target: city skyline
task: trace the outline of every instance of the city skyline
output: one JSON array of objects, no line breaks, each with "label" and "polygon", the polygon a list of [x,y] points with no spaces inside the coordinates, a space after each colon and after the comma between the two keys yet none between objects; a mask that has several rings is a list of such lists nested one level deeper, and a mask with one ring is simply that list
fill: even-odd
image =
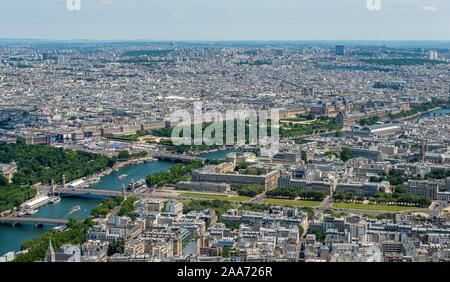
[{"label": "city skyline", "polygon": [[[128,263],[164,263],[155,270],[166,278],[269,278],[279,276],[281,263],[348,262],[450,262],[450,29],[450,1],[439,0],[109,0],[0,1],[0,205],[0,268],[3,262],[39,262]],[[296,273],[321,273],[313,269],[303,271],[294,265]],[[54,276],[51,271],[41,274],[29,270],[36,277]],[[249,268],[255,262],[270,265]]]}]

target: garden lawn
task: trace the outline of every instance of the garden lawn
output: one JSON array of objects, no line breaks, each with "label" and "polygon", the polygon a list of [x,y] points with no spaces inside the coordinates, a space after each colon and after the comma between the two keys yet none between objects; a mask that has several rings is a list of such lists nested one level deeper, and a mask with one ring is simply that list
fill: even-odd
[{"label": "garden lawn", "polygon": [[265,204],[273,205],[288,206],[294,206],[311,207],[315,207],[320,205],[320,202],[318,201],[297,200],[282,199],[266,198],[264,201]]},{"label": "garden lawn", "polygon": [[178,194],[178,198],[190,198],[201,199],[216,200],[231,201],[242,202],[246,202],[250,200],[251,199],[250,197],[240,196],[226,196],[216,195],[197,193],[183,193],[179,195]]},{"label": "garden lawn", "polygon": [[338,209],[345,209],[366,210],[384,211],[389,212],[399,212],[411,210],[424,210],[424,208],[414,207],[400,206],[396,206],[374,205],[366,204],[348,203],[336,203],[332,205],[332,207]]}]

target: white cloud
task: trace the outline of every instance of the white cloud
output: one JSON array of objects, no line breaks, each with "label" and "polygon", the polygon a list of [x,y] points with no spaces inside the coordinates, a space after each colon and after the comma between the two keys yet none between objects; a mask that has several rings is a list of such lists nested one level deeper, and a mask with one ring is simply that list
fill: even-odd
[{"label": "white cloud", "polygon": [[439,8],[437,6],[433,5],[426,5],[428,6],[423,6],[422,7],[421,6],[422,10],[429,12],[438,12],[439,10]]}]

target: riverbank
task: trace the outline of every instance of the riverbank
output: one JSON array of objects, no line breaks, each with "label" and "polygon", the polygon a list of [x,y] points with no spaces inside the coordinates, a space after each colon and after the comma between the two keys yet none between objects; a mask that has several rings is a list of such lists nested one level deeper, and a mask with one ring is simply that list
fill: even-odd
[{"label": "riverbank", "polygon": [[112,168],[109,168],[101,172],[81,179],[82,180],[86,181],[86,186],[90,186],[93,185],[98,182],[101,178],[106,176],[114,172],[115,172],[132,165],[142,164],[146,162],[157,161],[155,158],[151,157],[144,157],[142,158],[132,159],[125,161],[116,163]]},{"label": "riverbank", "polygon": [[[114,172],[122,169],[132,165],[136,165],[152,161],[157,161],[152,157],[143,157],[120,162],[116,163],[112,168],[108,168],[99,173],[94,174],[72,181],[74,182],[82,180],[85,184],[82,186],[86,188],[96,184],[101,178],[106,176]],[[37,193],[36,196],[21,204],[24,205],[27,203],[35,201],[43,197],[48,195],[49,189],[48,185],[44,185],[40,183],[31,186],[37,189]],[[5,211],[0,214],[2,216],[22,216],[15,208],[11,210]],[[36,207],[35,210],[39,211],[43,206],[51,204],[49,200],[46,203]]]},{"label": "riverbank", "polygon": [[[147,157],[145,158],[135,159],[115,164],[112,168],[105,170],[98,174],[89,176],[87,180],[97,180],[90,184],[89,188],[94,189],[108,189],[120,191],[122,185],[127,185],[133,180],[145,179],[149,175],[155,174],[169,169],[176,164],[162,161]],[[40,208],[39,211],[32,217],[59,218],[68,219],[72,217],[77,217],[83,219],[90,215],[92,209],[96,207],[100,202],[100,200],[63,197],[60,203],[54,204],[50,204]],[[0,256],[11,251],[15,252],[19,251],[22,243],[41,235],[53,227],[46,224],[43,228],[36,229],[33,224],[24,224],[21,226],[13,227],[5,225],[0,227]],[[232,152],[232,150],[210,152],[201,155],[210,159],[224,159],[228,153]],[[71,213],[73,206],[80,206],[80,210]],[[120,179],[121,175],[128,175]]]},{"label": "riverbank", "polygon": [[437,111],[444,109],[444,108],[441,107],[437,107],[426,111],[417,113],[411,116],[398,119],[394,119],[390,121],[395,122],[401,122],[405,121],[414,120],[414,119],[422,117],[424,115]]},{"label": "riverbank", "polygon": [[[107,189],[120,191],[122,185],[128,185],[133,179],[138,180],[144,178],[148,175],[154,174],[169,169],[175,164],[168,162],[164,162],[147,158],[141,158],[119,163],[112,168],[90,177],[89,179],[99,178],[95,183],[90,184],[90,188],[95,189]],[[92,209],[96,207],[101,201],[97,199],[63,197],[60,203],[46,205],[40,208],[38,212],[30,217],[59,218],[68,219],[74,217],[83,219],[90,215]],[[35,228],[33,224],[21,224],[23,225],[14,227],[7,225],[0,225],[0,256],[11,251],[15,252],[19,251],[22,243],[41,235],[55,226],[47,225],[41,228]],[[77,206],[81,206],[78,211],[72,212],[72,209]],[[119,176],[126,174],[128,176],[119,180]]]},{"label": "riverbank", "polygon": [[[46,205],[40,208],[38,212],[29,217],[48,218],[58,218],[63,219],[78,218],[83,219],[89,216],[92,209],[96,207],[102,201],[93,199],[63,198],[60,203]],[[20,250],[22,243],[41,235],[47,231],[55,227],[57,225],[45,225],[40,228],[35,228],[34,224],[29,223],[25,223],[15,227],[7,225],[0,225],[0,256],[11,251],[16,252]],[[80,209],[75,211],[74,207],[80,206]]]}]

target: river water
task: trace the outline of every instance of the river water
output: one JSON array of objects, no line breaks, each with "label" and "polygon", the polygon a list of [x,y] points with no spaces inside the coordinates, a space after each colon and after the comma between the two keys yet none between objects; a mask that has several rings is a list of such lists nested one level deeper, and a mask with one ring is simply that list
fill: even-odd
[{"label": "river water", "polygon": [[450,108],[445,108],[441,109],[424,114],[419,117],[422,118],[426,117],[426,118],[442,116],[446,115],[450,115]]},{"label": "river water", "polygon": [[202,158],[206,158],[212,160],[214,160],[225,159],[229,153],[233,152],[233,150],[228,150],[224,151],[219,151],[208,153],[206,153],[198,155],[198,156]]},{"label": "river water", "polygon": [[[151,175],[171,168],[174,164],[169,162],[157,161],[150,162],[132,165],[122,168],[107,175],[101,178],[100,181],[90,187],[94,189],[111,190],[116,190],[120,191],[122,185],[127,186],[132,180],[137,181],[141,179],[145,179],[146,175]],[[86,199],[63,197],[60,203],[54,204],[49,204],[39,209],[39,211],[31,217],[58,218],[63,218],[68,219],[72,217],[77,217],[83,219],[89,216],[92,209],[100,203],[100,199]],[[20,245],[24,242],[32,239],[38,236],[54,226],[46,225],[42,228],[34,228],[34,224],[24,224],[20,226],[13,227],[4,225],[0,225],[0,256],[10,251],[16,251],[20,250]],[[223,159],[231,151],[220,151],[216,152],[199,155],[201,157],[212,159]],[[75,212],[70,212],[74,206],[80,206],[79,210]]]},{"label": "river water", "polygon": [[[121,190],[122,183],[127,186],[132,180],[144,179],[148,175],[154,174],[171,168],[175,164],[168,162],[155,161],[145,163],[130,165],[101,178],[99,182],[90,187],[96,189]],[[83,219],[90,215],[91,210],[100,203],[101,199],[91,199],[63,197],[60,203],[54,204],[49,204],[39,209],[39,211],[31,217],[58,218],[63,218],[68,219],[72,217],[77,217]],[[16,251],[20,250],[20,245],[24,242],[33,238],[43,233],[54,226],[50,225],[46,225],[42,228],[34,228],[34,224],[24,224],[20,226],[13,227],[5,225],[0,226],[0,255],[10,251]],[[74,206],[80,206],[79,210],[75,212],[71,212]],[[119,177],[126,175],[126,177]]]}]

